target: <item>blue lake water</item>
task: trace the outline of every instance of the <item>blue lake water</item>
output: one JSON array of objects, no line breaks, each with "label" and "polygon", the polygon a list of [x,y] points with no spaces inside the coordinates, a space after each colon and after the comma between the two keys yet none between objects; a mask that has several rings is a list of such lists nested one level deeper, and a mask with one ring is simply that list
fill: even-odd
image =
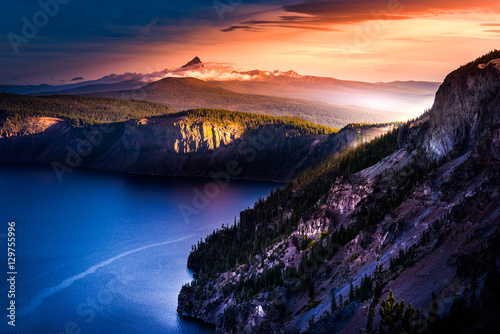
[{"label": "blue lake water", "polygon": [[[5,277],[0,284],[1,333],[213,333],[214,329],[201,323],[182,318],[176,312],[178,293],[183,284],[193,279],[185,264],[192,245],[223,224],[232,224],[240,211],[252,205],[260,197],[266,197],[279,183],[231,180],[227,186],[214,188],[211,179],[194,178],[148,177],[83,170],[64,175],[64,182],[59,182],[51,168],[46,166],[0,165],[0,256],[2,263],[0,274]],[[9,326],[6,309],[9,305],[7,277],[7,230],[9,221],[16,222],[16,328]],[[196,191],[211,196],[205,201],[195,197]],[[185,209],[184,217],[178,206]]]}]

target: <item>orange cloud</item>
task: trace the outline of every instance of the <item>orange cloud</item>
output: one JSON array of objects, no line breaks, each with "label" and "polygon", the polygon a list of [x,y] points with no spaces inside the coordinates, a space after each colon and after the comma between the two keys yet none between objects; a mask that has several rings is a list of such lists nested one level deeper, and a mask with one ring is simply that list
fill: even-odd
[{"label": "orange cloud", "polygon": [[354,1],[336,0],[332,1],[316,0],[306,0],[297,4],[283,6],[282,10],[287,13],[292,13],[296,15],[281,15],[275,20],[261,20],[257,19],[242,21],[240,25],[234,25],[221,31],[227,32],[245,28],[248,32],[253,27],[261,27],[278,26],[290,28],[323,30],[328,31],[332,29],[323,27],[326,26],[346,24],[353,24],[373,20],[406,20],[460,11],[483,12],[500,12],[498,1],[484,0],[477,0],[473,2],[464,0],[421,0],[417,1],[407,0],[369,0]]}]

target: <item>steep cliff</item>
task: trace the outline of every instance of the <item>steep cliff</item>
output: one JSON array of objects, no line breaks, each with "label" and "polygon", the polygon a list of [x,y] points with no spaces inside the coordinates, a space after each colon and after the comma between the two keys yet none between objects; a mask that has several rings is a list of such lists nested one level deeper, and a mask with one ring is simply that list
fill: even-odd
[{"label": "steep cliff", "polygon": [[498,158],[500,153],[500,126],[499,100],[500,90],[500,67],[498,59],[489,60],[496,54],[478,60],[449,74],[437,92],[434,104],[429,114],[430,124],[429,138],[426,144],[429,151],[437,157],[443,157],[454,149],[468,147],[479,153],[491,154]]},{"label": "steep cliff", "polygon": [[[235,225],[215,232],[196,245],[188,260],[188,265],[197,274],[197,279],[184,287],[179,296],[179,313],[215,324],[219,333],[373,333],[373,328],[391,332],[431,333],[496,332],[500,325],[496,315],[500,311],[495,298],[500,298],[498,269],[500,254],[497,244],[500,238],[500,165],[498,150],[500,97],[498,84],[500,52],[494,52],[451,73],[440,87],[433,108],[416,121],[407,124],[379,139],[342,155],[313,171],[301,176],[298,181],[271,195],[267,200],[256,203],[254,208],[243,212]],[[392,330],[378,315],[380,301],[386,297],[389,290],[419,311],[404,322],[395,317]],[[368,322],[368,309],[375,316]]]},{"label": "steep cliff", "polygon": [[134,119],[122,122],[80,127],[72,125],[67,119],[50,117],[29,117],[13,124],[8,117],[0,128],[0,160],[44,163],[52,165],[56,174],[63,178],[77,167],[85,167],[105,170],[147,174],[168,175],[211,176],[217,173],[227,174],[229,169],[234,169],[230,177],[278,180],[288,180],[318,163],[326,156],[337,154],[343,150],[390,130],[391,126],[349,127],[337,133],[332,129],[291,118],[278,118],[212,110],[202,110],[157,117]]}]

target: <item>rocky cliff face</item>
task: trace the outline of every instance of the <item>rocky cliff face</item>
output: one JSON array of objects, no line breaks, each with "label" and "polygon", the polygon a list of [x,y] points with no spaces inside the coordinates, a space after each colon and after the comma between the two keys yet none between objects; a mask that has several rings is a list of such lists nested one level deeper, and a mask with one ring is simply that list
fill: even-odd
[{"label": "rocky cliff face", "polygon": [[0,138],[18,137],[36,135],[40,134],[45,133],[49,135],[54,132],[60,131],[64,132],[69,130],[69,126],[67,124],[63,119],[47,117],[35,117],[29,118],[26,122],[19,124],[14,124],[11,120],[7,119],[3,127],[0,128]]},{"label": "rocky cliff face", "polygon": [[66,134],[73,135],[79,132],[98,133],[122,131],[120,141],[123,149],[139,151],[159,147],[169,152],[182,155],[190,153],[206,153],[230,144],[235,140],[240,138],[244,130],[238,125],[219,126],[203,120],[186,120],[185,117],[172,119],[164,118],[141,119],[127,122],[122,125],[123,129],[119,129],[111,124],[109,131],[104,131],[97,127],[89,127],[83,130],[74,129],[63,119],[44,117],[31,117],[25,122],[16,126],[12,125],[8,122],[0,132],[0,138],[16,138],[32,136],[37,139],[41,136],[47,137]]},{"label": "rocky cliff face", "polygon": [[279,180],[289,180],[302,171],[321,161],[324,155],[332,155],[381,133],[388,131],[390,127],[361,130],[353,128],[345,129],[334,135],[304,135],[297,129],[275,126],[271,124],[253,129],[239,123],[216,123],[203,118],[184,117],[155,117],[91,127],[72,127],[63,119],[40,117],[33,117],[15,125],[7,119],[0,131],[0,161],[18,161],[51,164],[58,173],[71,171],[78,166],[106,170],[144,174],[167,175],[208,176],[220,172],[227,174],[228,164],[232,163],[236,174],[230,177]]},{"label": "rocky cliff face", "polygon": [[[374,278],[377,263],[384,268],[377,279],[384,284],[382,299],[391,289],[398,300],[403,299],[421,311],[420,322],[415,322],[413,330],[419,333],[443,333],[440,317],[450,310],[459,294],[471,311],[478,307],[477,299],[485,309],[475,313],[474,330],[489,332],[499,324],[495,315],[499,308],[487,298],[492,294],[488,270],[498,270],[500,253],[495,245],[500,239],[500,201],[499,120],[500,116],[499,61],[495,60],[455,71],[448,76],[438,92],[433,108],[419,120],[399,129],[399,148],[373,166],[356,173],[327,181],[330,185],[322,195],[297,216],[296,198],[307,199],[308,185],[291,190],[288,197],[282,194],[280,199],[270,198],[272,202],[242,213],[240,223],[233,232],[221,231],[192,253],[188,263],[196,272],[213,247],[222,261],[227,261],[230,268],[199,280],[183,288],[179,296],[179,312],[217,325],[217,333],[361,333],[367,324],[367,308],[360,306],[371,302],[373,295],[372,284],[366,278]],[[245,248],[246,259],[230,266],[230,258],[235,256],[226,246],[243,231],[246,238],[255,238],[258,247]],[[268,246],[262,242],[257,230],[266,229],[270,235],[294,225],[293,232],[283,234]],[[467,332],[469,324],[451,324],[444,328],[453,332]],[[270,210],[265,220],[258,213],[262,206]],[[337,309],[332,310],[332,295],[336,298]],[[471,294],[470,282],[478,285]],[[378,327],[380,319],[376,318],[373,326]]]},{"label": "rocky cliff face", "polygon": [[437,92],[435,102],[430,112],[430,121],[431,127],[428,140],[426,144],[429,151],[437,157],[442,157],[449,153],[458,146],[463,147],[471,147],[477,152],[491,154],[496,157],[500,157],[500,106],[499,102],[500,90],[500,67],[497,60],[476,65],[469,69],[455,71],[448,75],[446,79]]},{"label": "rocky cliff face", "polygon": [[[159,173],[161,173],[161,164],[176,156],[186,159],[190,155],[208,155],[221,148],[226,147],[240,138],[244,131],[237,125],[220,126],[204,120],[190,120],[183,118],[160,118],[144,119],[95,127],[73,128],[63,119],[33,117],[16,127],[6,126],[0,135],[0,159],[7,161],[19,161],[48,163],[59,162],[66,165],[68,155],[73,156],[77,160],[81,160],[80,166],[109,170],[154,173],[156,168],[160,168]],[[148,156],[147,164],[140,160]],[[156,162],[152,160],[152,155],[157,155]],[[182,170],[177,170],[177,174],[182,174]]]},{"label": "rocky cliff face", "polygon": [[161,148],[162,150],[172,153],[183,155],[190,153],[199,154],[207,153],[230,144],[235,140],[240,138],[244,131],[240,126],[236,125],[220,126],[204,120],[187,120],[186,118],[176,119],[166,119],[156,118],[154,119],[142,119],[134,122],[130,122],[125,125],[124,134],[122,141],[123,149],[140,151],[147,149]]}]

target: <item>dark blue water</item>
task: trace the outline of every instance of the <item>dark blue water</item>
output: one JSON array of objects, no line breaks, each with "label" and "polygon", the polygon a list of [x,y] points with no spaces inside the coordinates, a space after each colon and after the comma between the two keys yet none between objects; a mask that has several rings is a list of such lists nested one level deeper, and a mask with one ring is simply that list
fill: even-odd
[{"label": "dark blue water", "polygon": [[[197,322],[184,319],[176,313],[177,297],[182,285],[193,278],[185,265],[192,245],[222,224],[232,224],[240,211],[253,204],[260,197],[264,197],[279,185],[266,182],[232,181],[224,188],[207,186],[211,179],[183,178],[159,178],[80,170],[65,175],[64,182],[59,182],[50,167],[37,166],[0,165],[0,249],[2,262],[0,274],[1,320],[0,333],[214,333],[212,328]],[[16,328],[7,325],[6,309],[9,305],[7,279],[7,221],[16,221]],[[195,198],[195,188],[203,194],[207,188],[211,197],[205,201]],[[184,216],[178,207],[184,208]]]}]

